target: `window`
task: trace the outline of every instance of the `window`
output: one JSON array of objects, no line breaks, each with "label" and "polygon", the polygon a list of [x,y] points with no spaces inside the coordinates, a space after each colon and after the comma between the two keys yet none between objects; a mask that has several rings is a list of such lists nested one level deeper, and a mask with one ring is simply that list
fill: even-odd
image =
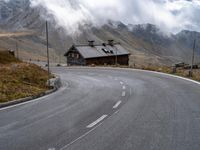
[{"label": "window", "polygon": [[76,54],[76,58],[79,59],[80,55],[79,57],[79,54]]},{"label": "window", "polygon": [[81,56],[77,53],[69,53],[69,55],[68,56],[72,58],[76,58],[79,59],[80,57]]},{"label": "window", "polygon": [[103,51],[107,54],[107,53],[114,54],[114,51],[113,50],[109,50],[105,48],[102,48]]}]

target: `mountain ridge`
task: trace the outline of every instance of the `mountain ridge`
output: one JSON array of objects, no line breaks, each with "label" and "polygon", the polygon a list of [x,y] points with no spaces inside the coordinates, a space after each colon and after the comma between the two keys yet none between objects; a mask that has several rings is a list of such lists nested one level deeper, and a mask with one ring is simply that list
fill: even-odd
[{"label": "mountain ridge", "polygon": [[[59,57],[64,54],[69,46],[74,43],[85,43],[89,40],[94,40],[99,43],[105,41],[109,39],[113,39],[121,43],[126,48],[130,51],[132,55],[130,59],[131,64],[147,64],[170,65],[175,62],[182,61],[189,63],[191,55],[194,39],[198,40],[197,41],[196,50],[196,59],[198,62],[200,55],[200,46],[198,41],[200,41],[200,33],[194,31],[190,31],[184,30],[176,34],[164,32],[156,26],[152,24],[140,24],[134,25],[130,24],[126,25],[119,21],[113,21],[109,20],[107,24],[106,24],[101,27],[94,27],[86,28],[80,26],[82,33],[73,37],[66,34],[65,29],[55,27],[55,22],[53,19],[50,23],[49,31],[50,37],[50,46],[52,53],[52,60]],[[37,54],[45,57],[45,53],[43,52],[45,49],[45,20],[41,16],[41,8],[31,8],[29,0],[23,0],[23,2],[18,0],[14,0],[7,3],[0,3],[0,7],[4,6],[6,5],[8,10],[12,10],[13,12],[8,11],[8,15],[4,13],[4,18],[0,17],[2,21],[0,27],[4,32],[13,31],[28,31],[30,30],[38,34],[23,36],[25,37],[11,38],[7,38],[8,42],[4,43],[5,39],[4,40],[0,39],[0,46],[9,47],[9,43],[18,42],[22,46],[21,51],[27,52],[31,54]],[[63,61],[65,59],[62,57]]]}]

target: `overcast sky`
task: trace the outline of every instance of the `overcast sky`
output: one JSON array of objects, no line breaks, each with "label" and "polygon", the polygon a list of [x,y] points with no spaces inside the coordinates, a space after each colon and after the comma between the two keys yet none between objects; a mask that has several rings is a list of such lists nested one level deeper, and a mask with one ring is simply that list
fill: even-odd
[{"label": "overcast sky", "polygon": [[180,31],[184,29],[200,31],[200,0],[31,0],[31,6],[33,7],[42,6],[47,10],[48,14],[52,15],[58,24],[56,25],[64,27],[69,34],[72,34],[78,30],[78,25],[80,24],[84,25],[84,24],[89,22],[96,26],[99,26],[106,23],[107,20],[121,21],[126,24],[152,23],[158,26],[164,30],[169,31],[175,33]]}]

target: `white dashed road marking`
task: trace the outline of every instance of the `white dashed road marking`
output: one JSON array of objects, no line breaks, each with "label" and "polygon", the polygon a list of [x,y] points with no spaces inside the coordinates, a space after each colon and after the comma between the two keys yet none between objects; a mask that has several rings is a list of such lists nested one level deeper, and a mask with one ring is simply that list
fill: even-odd
[{"label": "white dashed road marking", "polygon": [[121,80],[120,84],[123,85],[124,84]]},{"label": "white dashed road marking", "polygon": [[87,126],[87,128],[92,128],[93,127],[105,119],[108,115],[104,115],[102,116],[98,119],[92,123]]},{"label": "white dashed road marking", "polygon": [[119,106],[122,102],[123,101],[118,101],[113,107],[113,109],[115,109],[119,107]]},{"label": "white dashed road marking", "polygon": [[126,93],[124,90],[122,93],[122,97],[123,97],[127,94]]},{"label": "white dashed road marking", "polygon": [[122,89],[125,90],[126,88],[126,86],[123,86]]}]

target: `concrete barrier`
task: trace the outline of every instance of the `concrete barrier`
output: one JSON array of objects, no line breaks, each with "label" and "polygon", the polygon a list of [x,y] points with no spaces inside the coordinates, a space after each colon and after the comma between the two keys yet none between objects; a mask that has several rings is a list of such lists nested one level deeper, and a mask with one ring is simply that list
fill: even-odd
[{"label": "concrete barrier", "polygon": [[50,81],[50,86],[57,89],[61,87],[62,83],[61,84],[61,80],[59,76],[55,75],[55,78],[50,79],[49,83]]}]

